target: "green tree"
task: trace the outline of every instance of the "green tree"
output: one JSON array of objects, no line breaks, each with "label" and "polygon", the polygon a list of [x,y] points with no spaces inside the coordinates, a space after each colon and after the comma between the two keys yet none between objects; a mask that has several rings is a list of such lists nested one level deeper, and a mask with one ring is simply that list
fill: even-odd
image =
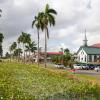
[{"label": "green tree", "polygon": [[10,60],[11,62],[11,59],[14,53],[14,49],[15,51],[17,47],[17,43],[15,42],[13,42],[10,47],[9,50],[10,48],[10,55],[11,55]]},{"label": "green tree", "polygon": [[0,8],[0,18],[1,16],[2,10]]},{"label": "green tree", "polygon": [[67,47],[64,51],[63,59],[64,63],[64,65],[70,65],[71,63],[71,54],[69,49]]},{"label": "green tree", "polygon": [[36,51],[34,50],[38,50],[37,49],[35,42],[33,41],[34,42],[29,42],[28,45],[25,46],[27,51],[29,51],[29,56],[32,51],[32,53]]},{"label": "green tree", "polygon": [[2,59],[3,50],[2,47],[2,44],[4,37],[2,33],[0,33],[0,55]]},{"label": "green tree", "polygon": [[[20,38],[19,36],[17,40],[18,48],[19,50],[20,48],[19,49],[20,44]],[[18,63],[20,59],[20,52],[18,50]]]},{"label": "green tree", "polygon": [[34,24],[37,29],[38,42],[38,48],[37,46],[38,51],[38,55],[37,59],[38,65],[39,67],[39,44],[40,38],[39,33],[41,28],[42,30],[43,26],[43,25],[41,21],[42,21],[42,13],[38,13],[38,15],[34,17],[34,19],[32,23],[32,27],[33,29]]},{"label": "green tree", "polygon": [[17,48],[16,50],[15,48],[14,55],[14,56],[19,57],[20,60],[20,55],[23,53],[21,48]]},{"label": "green tree", "polygon": [[54,9],[48,7],[50,6],[47,4],[46,5],[44,12],[42,12],[42,20],[43,28],[45,31],[45,66],[46,68],[47,58],[47,38],[49,38],[49,36],[48,25],[52,26],[53,25],[54,27],[55,23],[55,20],[54,15],[58,14],[57,13]]},{"label": "green tree", "polygon": [[20,36],[18,38],[18,42],[23,44],[23,49],[24,53],[23,51],[24,55],[24,64],[25,62],[25,45],[26,45],[30,42],[31,42],[30,34],[28,34],[24,32],[22,32]]},{"label": "green tree", "polygon": [[6,51],[5,58],[10,58],[10,54],[7,52]]},{"label": "green tree", "polygon": [[24,47],[26,47],[26,51],[30,52],[29,53],[29,62],[30,60],[30,53],[34,53],[33,52],[35,53],[35,49],[36,51],[37,49],[35,42],[33,41],[34,42],[30,42]]}]

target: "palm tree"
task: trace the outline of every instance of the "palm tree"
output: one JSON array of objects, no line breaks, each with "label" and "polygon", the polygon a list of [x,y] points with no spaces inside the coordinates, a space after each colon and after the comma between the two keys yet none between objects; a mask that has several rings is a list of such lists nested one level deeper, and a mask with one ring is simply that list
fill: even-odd
[{"label": "palm tree", "polygon": [[30,34],[28,34],[24,32],[21,32],[23,33],[19,36],[18,41],[19,43],[23,43],[23,47],[24,53],[23,51],[24,55],[24,64],[25,62],[25,45],[30,42],[31,42]]},{"label": "palm tree", "polygon": [[30,53],[33,52],[31,53],[36,52],[34,51],[38,49],[37,48],[35,42],[33,41],[34,42],[29,42],[28,45],[24,46],[26,47],[26,51],[29,51],[29,61],[30,59]]},{"label": "palm tree", "polygon": [[[14,54],[14,50],[16,50],[17,44],[16,42],[13,42],[10,47],[9,49],[10,49],[10,55],[11,55],[10,60],[11,62],[12,55]],[[13,52],[13,54],[11,54],[12,50]]]},{"label": "palm tree", "polygon": [[18,57],[18,61],[20,58],[21,53],[22,55],[22,49],[20,48],[18,48],[14,50],[14,56]]},{"label": "palm tree", "polygon": [[0,8],[0,18],[1,16],[2,10]]},{"label": "palm tree", "polygon": [[50,27],[52,24],[54,27],[55,23],[55,20],[54,15],[58,14],[57,13],[54,9],[48,7],[50,6],[47,4],[46,5],[45,10],[46,11],[42,12],[42,21],[43,27],[45,31],[45,66],[46,68],[47,56],[47,38],[49,38],[48,25],[49,23]]},{"label": "palm tree", "polygon": [[[17,40],[18,48],[19,50],[20,48],[19,49],[20,42],[20,38],[19,36]],[[18,49],[18,63],[20,58],[20,53]]]},{"label": "palm tree", "polygon": [[42,13],[38,13],[38,16],[35,16],[33,22],[32,23],[32,27],[33,29],[34,24],[37,29],[38,41],[38,55],[37,59],[38,65],[39,67],[39,38],[40,40],[39,36],[39,32],[41,28],[42,30],[42,22],[41,21],[42,17]]},{"label": "palm tree", "polygon": [[3,50],[2,49],[2,44],[4,37],[2,33],[0,33],[0,56],[2,57]]}]

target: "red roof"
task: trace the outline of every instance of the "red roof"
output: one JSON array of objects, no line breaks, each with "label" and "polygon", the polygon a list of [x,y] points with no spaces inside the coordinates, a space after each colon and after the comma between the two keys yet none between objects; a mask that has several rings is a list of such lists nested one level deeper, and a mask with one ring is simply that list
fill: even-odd
[{"label": "red roof", "polygon": [[62,55],[64,53],[62,52],[47,52],[47,54],[54,55]]},{"label": "red roof", "polygon": [[96,43],[98,44],[93,44],[92,47],[100,47],[100,43]]}]

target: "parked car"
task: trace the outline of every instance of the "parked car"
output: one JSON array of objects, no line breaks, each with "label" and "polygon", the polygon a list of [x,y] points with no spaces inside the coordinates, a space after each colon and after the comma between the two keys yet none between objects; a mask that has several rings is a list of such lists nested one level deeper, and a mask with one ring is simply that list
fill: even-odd
[{"label": "parked car", "polygon": [[94,70],[95,66],[96,65],[90,64],[88,64],[89,70]]},{"label": "parked car", "polygon": [[100,66],[98,66],[93,69],[98,72],[99,70],[100,72]]},{"label": "parked car", "polygon": [[83,64],[81,65],[83,70],[88,70],[89,68],[90,67],[86,64]]},{"label": "parked car", "polygon": [[82,69],[82,68],[81,64],[75,64],[73,65],[74,69]]},{"label": "parked car", "polygon": [[56,64],[55,67],[57,68],[64,69],[65,68],[63,64]]}]

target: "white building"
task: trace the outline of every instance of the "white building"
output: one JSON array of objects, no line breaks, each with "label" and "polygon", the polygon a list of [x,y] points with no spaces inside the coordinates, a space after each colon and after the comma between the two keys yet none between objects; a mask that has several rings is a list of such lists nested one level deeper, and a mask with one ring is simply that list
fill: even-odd
[{"label": "white building", "polygon": [[77,61],[79,62],[86,63],[90,63],[88,62],[93,63],[98,63],[96,62],[100,63],[100,47],[98,47],[88,46],[87,43],[88,39],[87,41],[86,33],[85,32],[85,37],[83,41],[83,43],[84,41],[83,46],[81,46],[77,52]]}]

